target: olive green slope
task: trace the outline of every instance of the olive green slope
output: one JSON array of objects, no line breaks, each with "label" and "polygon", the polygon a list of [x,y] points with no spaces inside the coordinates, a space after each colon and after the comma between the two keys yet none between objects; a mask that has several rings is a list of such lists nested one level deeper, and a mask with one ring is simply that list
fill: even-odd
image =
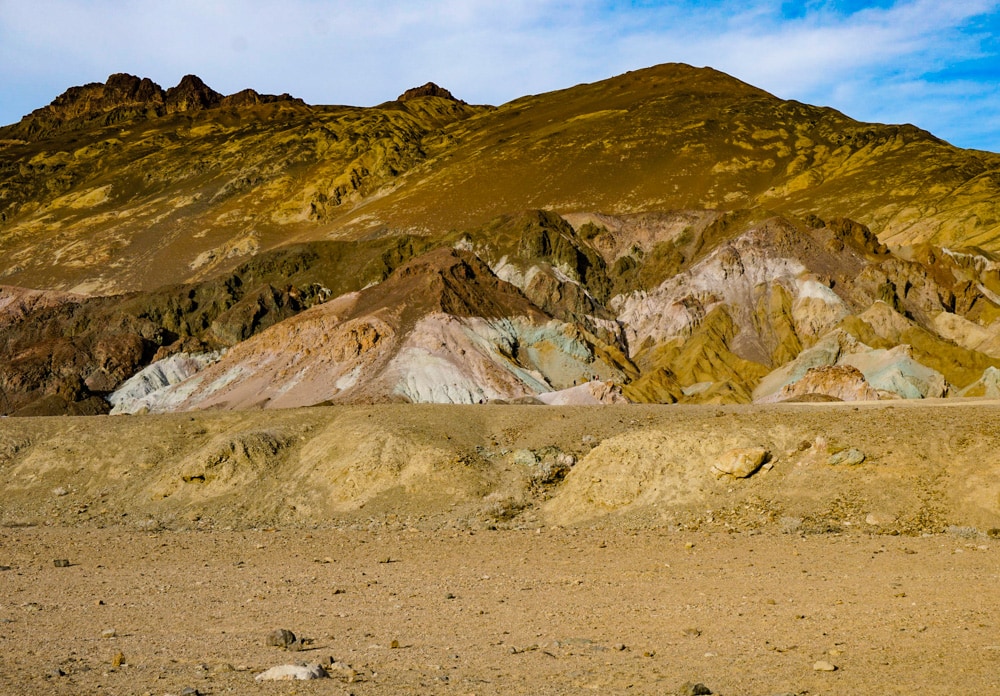
[{"label": "olive green slope", "polygon": [[[388,103],[378,108],[312,107],[291,99],[262,99],[245,93],[209,100],[206,107],[164,111],[163,100],[150,99],[141,87],[125,94],[99,85],[69,91],[51,105],[0,131],[0,283],[101,293],[153,288],[170,283],[200,279],[234,267],[243,259],[291,241],[320,239],[331,211],[345,209],[393,181],[402,172],[427,157],[422,139],[444,126],[483,110],[446,97],[428,96]],[[99,119],[80,112],[80,100],[98,110]]]},{"label": "olive green slope", "polygon": [[1000,250],[1000,155],[958,149],[915,127],[859,123],[833,110],[780,99],[716,71],[672,64],[629,73],[601,82],[519,99],[456,125],[439,144],[440,155],[408,173],[406,185],[348,215],[344,224],[351,230],[435,230],[480,223],[496,215],[523,208],[549,208],[561,213],[595,211],[619,214],[654,211],[766,207],[782,213],[854,218],[870,226],[882,240],[898,244],[928,241],[945,246],[977,246]]},{"label": "olive green slope", "polygon": [[166,283],[200,279],[231,269],[248,256],[291,242],[400,234],[435,235],[475,228],[525,209],[614,214],[762,209],[793,216],[848,217],[868,225],[883,242],[1000,250],[1000,155],[958,149],[914,127],[859,123],[833,110],[783,100],[716,71],[671,63],[551,93],[524,97],[495,109],[465,105],[440,89],[416,90],[406,99],[371,108],[309,106],[289,97],[267,97],[248,90],[225,98],[190,76],[169,91],[130,76],[114,76],[106,83],[73,88],[51,105],[0,131],[0,282],[42,288],[104,293],[153,288]]}]

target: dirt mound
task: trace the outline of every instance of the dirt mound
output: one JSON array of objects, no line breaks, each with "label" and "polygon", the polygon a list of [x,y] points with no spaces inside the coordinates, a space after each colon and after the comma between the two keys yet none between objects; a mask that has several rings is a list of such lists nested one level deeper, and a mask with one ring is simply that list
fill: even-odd
[{"label": "dirt mound", "polygon": [[[916,534],[957,526],[985,530],[1000,526],[1000,486],[993,454],[1000,445],[1000,407],[994,401],[966,405],[943,402],[871,402],[734,407],[568,406],[422,406],[324,407],[283,411],[123,417],[0,420],[0,468],[6,483],[0,524],[81,523],[179,527],[344,525],[366,520],[409,520],[410,524],[472,527],[554,524],[744,531],[790,527],[806,532],[845,531]],[[720,476],[722,458],[736,451],[764,451],[763,466],[747,478]]]}]

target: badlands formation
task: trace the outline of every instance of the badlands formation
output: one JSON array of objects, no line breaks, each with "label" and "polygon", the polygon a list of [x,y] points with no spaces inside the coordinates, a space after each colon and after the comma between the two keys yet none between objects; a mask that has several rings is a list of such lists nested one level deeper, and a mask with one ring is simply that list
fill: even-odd
[{"label": "badlands formation", "polygon": [[308,406],[324,403],[479,403],[528,399],[548,403],[750,403],[814,397],[866,400],[1000,396],[999,154],[957,149],[916,128],[858,123],[835,111],[782,100],[710,69],[665,65],[496,107],[468,105],[432,83],[373,108],[310,106],[287,95],[218,94],[192,75],[170,90],[122,73],[69,91],[0,132],[0,354],[0,413],[26,415],[125,413]]},{"label": "badlands formation", "polygon": [[[772,694],[997,692],[996,557],[1000,523],[1000,412],[1000,154],[958,149],[915,127],[861,123],[830,109],[785,101],[711,69],[664,65],[495,107],[467,104],[432,82],[372,108],[309,105],[288,95],[219,94],[192,75],[170,89],[128,74],[73,88],[0,133],[0,693],[354,693],[671,693]],[[295,687],[255,680],[273,666],[315,662],[333,679]],[[271,630],[296,631],[296,655],[268,643]]]}]

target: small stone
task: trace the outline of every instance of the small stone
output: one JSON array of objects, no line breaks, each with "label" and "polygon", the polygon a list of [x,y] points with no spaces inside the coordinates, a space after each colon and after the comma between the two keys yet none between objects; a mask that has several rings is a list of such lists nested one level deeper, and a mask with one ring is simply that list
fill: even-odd
[{"label": "small stone", "polygon": [[325,669],[319,664],[311,664],[309,665],[281,665],[273,667],[255,676],[255,681],[278,681],[301,680],[308,680],[324,678],[328,678],[329,676]]},{"label": "small stone", "polygon": [[700,629],[693,627],[689,627],[684,629],[683,634],[687,637],[694,638],[698,637],[703,633]]},{"label": "small stone", "polygon": [[332,660],[328,670],[329,676],[338,678],[347,683],[353,683],[359,680],[358,674],[350,665]]},{"label": "small stone", "polygon": [[101,632],[101,637],[105,639],[115,638],[117,634],[115,629],[106,629]]},{"label": "small stone", "polygon": [[699,683],[685,682],[680,688],[680,696],[710,696],[713,692],[706,685]]},{"label": "small stone", "polygon": [[457,597],[452,593],[450,592],[448,593],[446,593],[445,598],[449,600],[454,599]]},{"label": "small stone", "polygon": [[68,567],[71,565],[69,559],[55,559],[53,562],[54,566],[60,568]]},{"label": "small stone", "polygon": [[55,668],[51,670],[46,674],[46,678],[59,678],[65,676],[65,672],[60,668]]},{"label": "small stone", "polygon": [[853,466],[858,465],[864,462],[866,458],[866,454],[855,448],[849,448],[835,453],[830,456],[828,462],[831,465],[844,465]]},{"label": "small stone", "polygon": [[627,646],[623,643],[617,643],[612,647],[617,651],[625,651]]},{"label": "small stone", "polygon": [[266,645],[271,646],[278,647],[286,649],[297,641],[295,634],[291,631],[287,629],[277,629],[269,633],[266,639]]},{"label": "small stone", "polygon": [[12,566],[0,565],[0,572],[12,570]]},{"label": "small stone", "polygon": [[125,657],[122,652],[118,652],[112,660],[112,667],[118,668],[125,664]]},{"label": "small stone", "polygon": [[389,649],[398,649],[400,646],[399,640],[393,639],[390,643],[389,647],[391,648]]},{"label": "small stone", "polygon": [[200,692],[195,688],[189,686],[183,688],[180,692],[180,696],[201,696]]},{"label": "small stone", "polygon": [[838,669],[835,665],[827,661],[817,661],[813,666],[813,670],[815,671],[832,672]]}]

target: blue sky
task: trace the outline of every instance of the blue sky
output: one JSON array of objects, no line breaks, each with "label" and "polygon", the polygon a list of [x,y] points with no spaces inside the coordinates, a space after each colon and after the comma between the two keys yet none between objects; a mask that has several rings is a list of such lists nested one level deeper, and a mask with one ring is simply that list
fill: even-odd
[{"label": "blue sky", "polygon": [[834,107],[859,120],[915,124],[959,146],[1000,151],[1000,0],[852,0],[660,2],[633,0],[199,0],[0,0],[0,123],[10,123],[50,101],[69,86],[105,79],[112,72],[131,72],[171,87],[186,73],[195,73],[220,92],[230,93],[249,86],[263,92],[288,92],[311,103],[372,105],[395,97],[407,88],[433,79],[469,102],[499,104],[522,95],[558,89],[669,61],[714,67],[785,98]]}]

